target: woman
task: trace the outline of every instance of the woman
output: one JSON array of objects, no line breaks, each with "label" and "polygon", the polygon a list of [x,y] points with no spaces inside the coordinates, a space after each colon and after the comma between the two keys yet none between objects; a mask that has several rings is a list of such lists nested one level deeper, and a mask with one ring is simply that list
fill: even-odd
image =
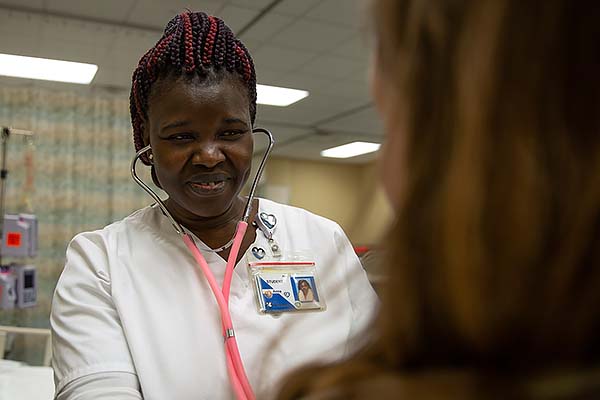
[{"label": "woman", "polygon": [[300,289],[298,293],[299,301],[304,302],[311,302],[315,300],[313,292],[307,280],[302,279],[298,281],[298,288]]},{"label": "woman", "polygon": [[373,5],[376,45],[373,86],[376,103],[384,120],[387,137],[382,159],[383,180],[398,219],[385,241],[389,252],[388,275],[377,326],[368,331],[375,337],[372,344],[344,362],[322,365],[293,373],[281,393],[281,399],[447,399],[600,399],[600,124],[598,109],[600,102],[600,7],[584,1],[554,0],[539,2],[516,0],[430,1],[408,0],[374,0]]},{"label": "woman", "polygon": [[[149,206],[101,230],[78,234],[69,245],[66,265],[55,292],[51,320],[54,344],[54,367],[58,399],[141,399],[221,399],[233,397],[228,379],[219,310],[205,278],[185,244],[158,207]],[[165,207],[199,247],[220,286],[230,248],[217,253],[210,251],[229,242],[244,211],[245,200],[239,193],[249,177],[253,150],[252,130],[256,109],[256,78],[250,53],[221,20],[202,13],[184,12],[170,21],[158,43],[143,56],[133,76],[131,111],[136,151],[150,144],[151,150],[142,154],[142,160],[151,167],[153,181],[168,194]],[[317,357],[333,360],[342,357],[351,346],[350,337],[368,323],[377,300],[346,236],[337,224],[303,210],[262,199],[254,200],[251,222],[259,215],[244,236],[231,283],[230,307],[237,340],[249,380],[260,399],[283,372]],[[308,254],[317,267],[320,293],[328,306],[299,313],[271,313],[256,306],[261,288],[255,287],[257,277],[248,271],[249,261],[283,260],[298,254]],[[274,287],[264,289],[274,298],[287,293]],[[301,333],[310,330],[310,338]]]}]

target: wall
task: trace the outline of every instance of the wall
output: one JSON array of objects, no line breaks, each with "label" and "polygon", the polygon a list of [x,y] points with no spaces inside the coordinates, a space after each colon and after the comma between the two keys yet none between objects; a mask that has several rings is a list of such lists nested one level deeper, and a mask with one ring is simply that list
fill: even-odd
[{"label": "wall", "polygon": [[381,237],[393,220],[393,216],[392,211],[378,177],[377,164],[374,162],[362,167],[362,185],[359,189],[361,198],[361,203],[355,211],[355,217],[349,229],[350,234],[353,240],[358,244],[376,245],[381,242]]},{"label": "wall", "polygon": [[324,161],[308,161],[274,158],[268,162],[265,172],[260,194],[313,212],[338,222],[346,232],[354,245],[370,245],[378,242],[379,237],[391,219],[391,212],[376,178],[376,163],[363,165],[343,164]]}]

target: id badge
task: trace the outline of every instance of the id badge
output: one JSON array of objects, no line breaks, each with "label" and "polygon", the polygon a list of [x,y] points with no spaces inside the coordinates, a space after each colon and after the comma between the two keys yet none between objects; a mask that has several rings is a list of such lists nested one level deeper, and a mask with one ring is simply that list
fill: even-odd
[{"label": "id badge", "polygon": [[312,310],[320,311],[326,308],[325,302],[321,295],[315,262],[302,261],[268,261],[264,262],[249,262],[249,267],[253,282],[257,299],[258,308],[261,313],[276,313]]}]

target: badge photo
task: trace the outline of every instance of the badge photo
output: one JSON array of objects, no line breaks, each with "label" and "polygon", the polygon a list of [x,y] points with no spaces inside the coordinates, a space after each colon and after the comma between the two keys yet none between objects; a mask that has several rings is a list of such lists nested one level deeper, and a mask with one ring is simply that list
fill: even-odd
[{"label": "badge photo", "polygon": [[302,303],[308,303],[318,301],[318,294],[314,282],[314,278],[311,276],[300,276],[293,278],[294,282],[294,293],[296,300]]},{"label": "badge photo", "polygon": [[292,312],[304,310],[313,310],[317,311],[325,309],[325,302],[319,297],[318,282],[316,274],[316,267],[314,262],[300,262],[294,261],[286,262],[249,262],[250,273],[253,278],[259,311],[263,313],[273,313]]}]

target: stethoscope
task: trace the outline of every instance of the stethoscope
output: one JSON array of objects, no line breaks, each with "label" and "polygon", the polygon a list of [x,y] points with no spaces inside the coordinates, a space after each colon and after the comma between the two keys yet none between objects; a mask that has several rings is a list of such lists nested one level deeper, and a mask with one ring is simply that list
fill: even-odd
[{"label": "stethoscope", "polygon": [[136,164],[141,155],[152,149],[150,145],[139,150],[133,159],[131,165],[131,173],[135,182],[151,196],[170,221],[176,232],[180,235],[201,269],[211,289],[219,307],[221,317],[225,347],[227,368],[231,385],[238,400],[254,400],[255,397],[245,371],[238,348],[228,304],[232,277],[236,261],[247,227],[256,188],[261,177],[266,163],[274,144],[273,136],[268,130],[261,128],[254,128],[252,133],[263,133],[268,136],[269,144],[261,161],[250,191],[242,219],[237,223],[235,235],[228,243],[217,249],[206,248],[205,250],[217,253],[223,251],[231,246],[231,250],[227,261],[222,290],[219,286],[205,259],[200,252],[193,239],[173,217],[159,196],[146,184],[139,178],[136,172]]}]

